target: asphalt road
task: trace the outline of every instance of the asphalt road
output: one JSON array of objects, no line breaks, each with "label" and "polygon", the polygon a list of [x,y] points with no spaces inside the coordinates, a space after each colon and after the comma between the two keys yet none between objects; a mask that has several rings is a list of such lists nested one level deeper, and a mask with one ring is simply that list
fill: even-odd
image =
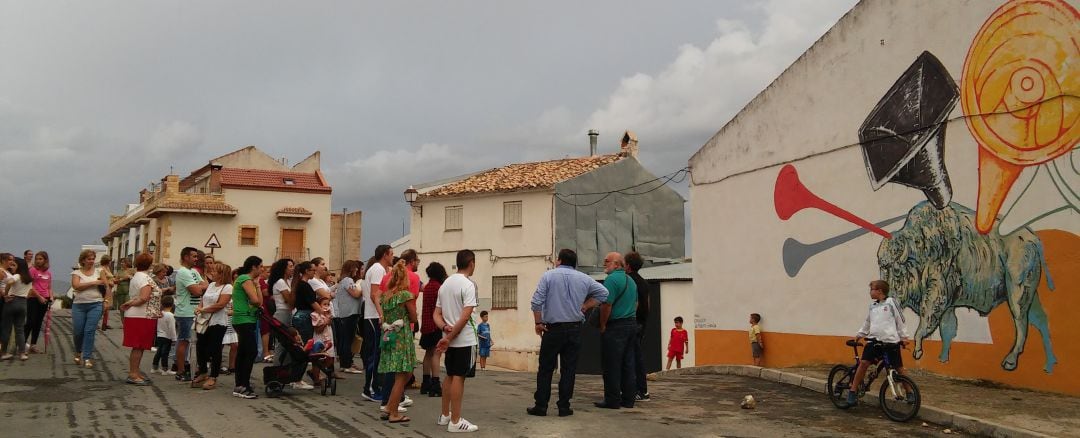
[{"label": "asphalt road", "polygon": [[[222,376],[217,390],[203,391],[177,384],[171,377],[156,376],[153,385],[140,387],[125,384],[127,350],[120,347],[121,329],[115,329],[98,338],[97,347],[102,359],[90,370],[72,364],[71,320],[65,313],[55,316],[49,354],[33,355],[30,361],[0,362],[0,436],[100,436],[104,437],[183,436],[340,436],[363,437],[402,436],[443,437],[446,428],[436,425],[439,401],[409,390],[416,403],[408,412],[413,422],[394,426],[378,420],[377,404],[359,398],[362,375],[350,375],[340,382],[338,396],[323,396],[311,391],[290,391],[284,398],[243,400],[231,397],[232,377]],[[534,388],[534,374],[487,371],[466,383],[464,416],[482,428],[472,436],[496,437],[706,436],[774,437],[787,436],[943,436],[940,426],[923,427],[919,421],[899,425],[884,418],[876,406],[863,406],[848,412],[836,409],[818,393],[781,384],[734,376],[683,376],[651,382],[652,401],[640,403],[635,409],[603,410],[591,406],[602,394],[600,376],[579,376],[574,405],[575,415],[568,417],[534,417],[524,414]],[[756,410],[739,409],[739,400],[750,393],[759,401]],[[146,357],[144,368],[149,369],[150,356]],[[257,364],[254,376],[262,375]]]}]

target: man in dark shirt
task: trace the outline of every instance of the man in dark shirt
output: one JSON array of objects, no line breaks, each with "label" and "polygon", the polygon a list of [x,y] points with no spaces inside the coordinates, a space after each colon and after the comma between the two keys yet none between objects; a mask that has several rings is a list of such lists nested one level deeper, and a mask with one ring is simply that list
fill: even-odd
[{"label": "man in dark shirt", "polygon": [[625,254],[626,272],[635,283],[638,291],[638,306],[636,311],[637,325],[637,335],[631,346],[635,360],[636,384],[637,393],[635,401],[650,401],[650,396],[647,387],[646,370],[644,366],[644,357],[642,345],[644,339],[649,310],[650,286],[647,282],[639,273],[644,261],[641,255],[635,251]]}]

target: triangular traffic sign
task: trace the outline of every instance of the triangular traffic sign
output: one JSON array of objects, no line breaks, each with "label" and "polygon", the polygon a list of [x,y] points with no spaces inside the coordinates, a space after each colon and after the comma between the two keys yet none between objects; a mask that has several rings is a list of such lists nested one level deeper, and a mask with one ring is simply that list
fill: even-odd
[{"label": "triangular traffic sign", "polygon": [[207,241],[204,246],[206,248],[221,248],[221,245],[215,233],[212,233]]}]

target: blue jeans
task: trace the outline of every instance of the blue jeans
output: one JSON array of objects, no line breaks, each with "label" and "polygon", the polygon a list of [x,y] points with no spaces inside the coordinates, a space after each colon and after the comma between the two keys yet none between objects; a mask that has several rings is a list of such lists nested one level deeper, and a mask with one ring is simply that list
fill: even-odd
[{"label": "blue jeans", "polygon": [[636,384],[635,361],[633,345],[638,330],[635,318],[626,318],[607,322],[606,330],[602,335],[602,349],[601,354],[604,388],[604,400],[608,405],[628,407],[633,407],[637,393]]},{"label": "blue jeans", "polygon": [[293,314],[292,321],[292,325],[300,335],[304,343],[313,338],[314,330],[311,319],[312,310],[298,310]]},{"label": "blue jeans", "polygon": [[90,359],[94,348],[95,337],[97,325],[100,321],[103,311],[103,302],[94,302],[92,303],[81,303],[73,304],[72,309],[74,344],[73,344],[77,354],[81,354],[82,359]]}]

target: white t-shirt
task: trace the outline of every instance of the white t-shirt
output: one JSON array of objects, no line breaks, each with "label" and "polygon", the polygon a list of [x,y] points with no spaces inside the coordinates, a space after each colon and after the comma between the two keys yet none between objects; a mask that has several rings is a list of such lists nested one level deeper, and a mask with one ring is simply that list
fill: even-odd
[{"label": "white t-shirt", "polygon": [[156,336],[159,337],[169,339],[175,342],[177,339],[177,334],[174,314],[169,311],[163,311],[163,316],[158,320],[157,327],[157,332]]},{"label": "white t-shirt", "polygon": [[[220,285],[216,283],[211,283],[202,296],[202,307],[205,308],[217,303],[221,295],[227,295],[231,297],[234,287],[230,284]],[[228,311],[228,307],[224,307],[211,315],[210,325],[217,325],[224,326],[228,325],[229,320]]]},{"label": "white t-shirt", "polygon": [[[86,303],[103,302],[104,299],[102,294],[96,286],[81,290],[75,290],[73,301],[76,304]],[[88,276],[82,273],[81,269],[77,269],[72,272],[73,275],[77,275],[82,283],[98,281],[101,273],[101,268],[95,268],[92,274]]]},{"label": "white t-shirt", "polygon": [[[142,288],[152,284],[152,278],[145,271],[139,271],[134,274],[130,281],[129,288],[129,299],[137,299]],[[124,318],[146,318],[146,303],[141,304],[143,305],[129,307],[124,313]]]},{"label": "white t-shirt", "polygon": [[374,263],[367,271],[361,285],[362,294],[364,302],[364,319],[379,319],[379,314],[372,300],[372,287],[378,287],[386,273],[386,269],[379,263]]},{"label": "white t-shirt", "polygon": [[32,282],[25,284],[22,282],[19,274],[15,274],[8,277],[5,281],[5,289],[9,283],[10,285],[10,289],[7,293],[14,297],[20,297],[27,298],[32,287]]},{"label": "white t-shirt", "polygon": [[272,293],[274,301],[275,301],[276,309],[281,310],[292,310],[287,304],[282,293],[284,291],[291,291],[288,282],[283,278],[276,281],[272,288]]},{"label": "white t-shirt", "polygon": [[[455,324],[463,315],[465,307],[477,307],[477,289],[475,283],[468,277],[459,273],[454,273],[440,287],[436,303],[436,307],[441,309],[445,321],[449,324]],[[471,314],[469,320],[459,334],[450,342],[449,347],[465,347],[478,345],[478,339],[475,332],[475,324]]]}]

